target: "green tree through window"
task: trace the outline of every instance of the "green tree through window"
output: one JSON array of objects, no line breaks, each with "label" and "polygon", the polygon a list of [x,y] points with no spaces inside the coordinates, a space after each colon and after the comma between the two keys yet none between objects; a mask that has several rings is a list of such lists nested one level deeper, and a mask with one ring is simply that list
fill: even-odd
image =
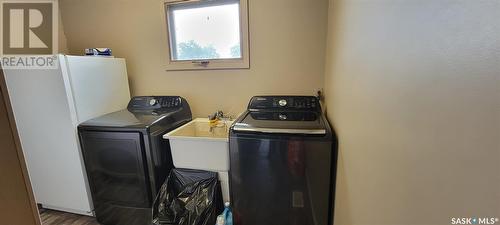
[{"label": "green tree through window", "polygon": [[236,45],[232,47],[231,46],[230,52],[231,50],[231,56],[234,58],[241,58],[241,54],[240,45],[238,45],[240,44]]},{"label": "green tree through window", "polygon": [[179,43],[178,46],[178,59],[181,60],[203,59],[210,59],[219,58],[219,55],[214,47],[210,45],[208,46],[202,46],[193,40],[189,40],[191,41]]}]

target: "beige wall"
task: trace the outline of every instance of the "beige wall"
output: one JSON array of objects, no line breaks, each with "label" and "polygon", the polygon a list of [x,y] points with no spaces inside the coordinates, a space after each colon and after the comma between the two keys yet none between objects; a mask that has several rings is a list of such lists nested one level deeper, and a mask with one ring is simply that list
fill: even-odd
[{"label": "beige wall", "polygon": [[62,22],[61,13],[59,13],[58,16],[58,52],[64,54],[68,54],[69,52],[69,50],[67,44],[67,39],[64,32],[64,27]]},{"label": "beige wall", "polygon": [[338,133],[340,148],[335,225],[373,224],[450,224],[450,217],[500,217],[500,1],[464,0],[405,1],[391,0],[377,1],[331,0],[329,10],[329,29],[325,84],[328,116]]},{"label": "beige wall", "polygon": [[126,58],[133,95],[178,95],[185,96],[191,104],[194,115],[204,117],[216,110],[221,109],[235,114],[245,109],[250,97],[259,94],[315,94],[316,90],[323,87],[324,69],[324,58],[328,0],[275,0],[271,1],[259,0],[249,1],[249,7],[251,70],[231,70],[180,72],[166,72],[164,68],[167,52],[165,52],[167,40],[165,33],[161,0],[61,0],[60,5],[67,42],[71,54],[82,54],[84,47],[111,47],[115,56]]}]

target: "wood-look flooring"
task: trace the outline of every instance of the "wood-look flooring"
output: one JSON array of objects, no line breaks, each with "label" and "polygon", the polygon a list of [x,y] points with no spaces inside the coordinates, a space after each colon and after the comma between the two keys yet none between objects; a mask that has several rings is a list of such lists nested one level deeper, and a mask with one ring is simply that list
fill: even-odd
[{"label": "wood-look flooring", "polygon": [[101,225],[96,221],[97,220],[93,217],[86,216],[57,211],[42,209],[40,210],[40,214],[41,220],[43,225]]}]

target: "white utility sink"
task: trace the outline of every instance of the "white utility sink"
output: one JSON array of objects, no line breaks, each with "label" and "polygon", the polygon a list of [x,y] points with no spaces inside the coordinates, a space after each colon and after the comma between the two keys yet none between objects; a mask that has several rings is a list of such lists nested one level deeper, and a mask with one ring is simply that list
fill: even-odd
[{"label": "white utility sink", "polygon": [[184,168],[205,170],[218,172],[221,183],[224,201],[229,201],[229,180],[228,176],[229,166],[229,140],[228,136],[230,127],[233,121],[220,121],[216,127],[210,128],[209,122],[208,118],[196,118],[190,122],[164,135],[164,139],[169,139],[173,163],[176,168]]}]

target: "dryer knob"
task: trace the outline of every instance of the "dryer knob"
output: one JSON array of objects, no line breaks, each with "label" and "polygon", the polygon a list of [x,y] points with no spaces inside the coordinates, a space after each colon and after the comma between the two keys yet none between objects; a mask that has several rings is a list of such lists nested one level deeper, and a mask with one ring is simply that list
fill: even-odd
[{"label": "dryer knob", "polygon": [[278,104],[283,107],[287,105],[287,101],[284,99],[282,99],[278,101]]},{"label": "dryer knob", "polygon": [[151,99],[149,102],[150,106],[153,106],[157,104],[159,102],[155,99]]}]

